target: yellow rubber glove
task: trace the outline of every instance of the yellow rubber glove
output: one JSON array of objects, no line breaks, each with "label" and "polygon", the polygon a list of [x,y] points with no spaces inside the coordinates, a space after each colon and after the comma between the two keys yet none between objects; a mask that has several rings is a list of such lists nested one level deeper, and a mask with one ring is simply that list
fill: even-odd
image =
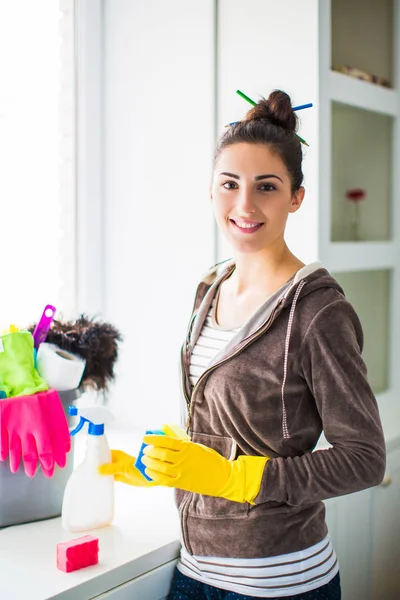
[{"label": "yellow rubber glove", "polygon": [[[97,469],[101,475],[114,475],[114,480],[138,487],[152,487],[159,484],[153,481],[148,481],[135,466],[136,458],[120,450],[111,450],[112,458],[112,462],[107,464],[102,465]],[[161,429],[166,435],[189,440],[189,437],[179,426],[172,424],[164,424]]]},{"label": "yellow rubber glove", "polygon": [[220,497],[237,502],[248,502],[254,505],[254,500],[258,494],[265,465],[268,457],[246,456],[240,456],[234,461],[227,460],[216,451],[201,444],[195,443],[185,439],[178,439],[174,437],[158,435],[145,435],[143,441],[148,445],[144,450],[142,461],[146,466],[146,474],[159,485],[177,488],[205,495]]},{"label": "yellow rubber glove", "polygon": [[111,450],[112,458],[112,462],[99,466],[98,470],[101,475],[114,475],[114,480],[134,486],[141,487],[151,487],[158,485],[156,482],[147,480],[134,465],[136,458],[120,450]]}]

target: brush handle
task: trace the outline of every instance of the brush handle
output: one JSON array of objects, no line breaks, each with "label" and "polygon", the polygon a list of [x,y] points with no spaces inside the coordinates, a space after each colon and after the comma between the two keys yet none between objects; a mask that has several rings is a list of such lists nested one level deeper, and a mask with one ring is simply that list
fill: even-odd
[{"label": "brush handle", "polygon": [[46,338],[52,322],[54,318],[56,312],[56,308],[51,305],[46,305],[40,320],[35,328],[33,334],[34,344],[34,348],[38,349],[39,345],[44,342]]}]

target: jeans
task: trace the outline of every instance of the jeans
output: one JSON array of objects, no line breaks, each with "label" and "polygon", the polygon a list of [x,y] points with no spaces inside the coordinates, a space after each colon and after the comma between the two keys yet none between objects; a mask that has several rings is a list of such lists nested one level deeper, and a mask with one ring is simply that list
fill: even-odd
[{"label": "jeans", "polygon": [[[184,575],[176,568],[169,595],[167,600],[255,600],[254,596],[242,595],[235,592],[223,590],[213,586],[205,584]],[[287,596],[283,598],[268,599],[271,600],[341,600],[340,576],[339,573],[327,584],[317,589],[302,594]]]}]

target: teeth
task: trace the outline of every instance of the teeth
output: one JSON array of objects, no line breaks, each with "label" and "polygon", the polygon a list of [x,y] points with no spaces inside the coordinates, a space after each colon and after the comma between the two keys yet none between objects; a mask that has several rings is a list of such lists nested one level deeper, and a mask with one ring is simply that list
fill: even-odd
[{"label": "teeth", "polygon": [[256,227],[260,225],[260,223],[256,224],[249,224],[238,222],[236,222],[237,225],[242,228],[252,228]]}]

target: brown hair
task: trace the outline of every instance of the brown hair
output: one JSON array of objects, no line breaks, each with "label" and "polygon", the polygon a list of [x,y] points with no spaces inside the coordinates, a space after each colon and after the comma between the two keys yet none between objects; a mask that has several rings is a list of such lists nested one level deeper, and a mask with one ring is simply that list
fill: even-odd
[{"label": "brown hair", "polygon": [[269,95],[268,99],[262,98],[257,105],[250,109],[242,120],[231,126],[221,137],[218,142],[215,150],[213,163],[214,167],[220,155],[225,148],[237,143],[265,144],[280,156],[284,163],[290,176],[292,193],[296,192],[300,187],[303,181],[302,164],[302,151],[300,141],[296,134],[298,123],[297,114],[293,111],[290,96],[281,90],[275,90]]}]

